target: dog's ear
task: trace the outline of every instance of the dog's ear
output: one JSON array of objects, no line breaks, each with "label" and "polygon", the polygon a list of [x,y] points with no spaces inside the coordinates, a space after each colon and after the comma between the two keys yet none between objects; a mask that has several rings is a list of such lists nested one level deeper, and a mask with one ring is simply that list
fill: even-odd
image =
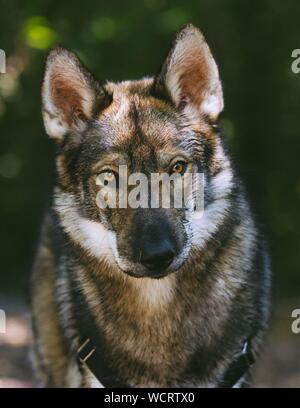
[{"label": "dog's ear", "polygon": [[94,80],[92,76],[83,66],[77,57],[72,53],[61,47],[55,47],[49,54],[47,58],[44,78],[42,88],[42,110],[45,127],[49,136],[59,141],[63,140],[65,134],[71,132],[80,133],[86,128],[88,121],[92,118],[96,108],[102,103],[107,96],[103,88]]},{"label": "dog's ear", "polygon": [[155,85],[160,92],[165,91],[178,108],[185,109],[205,115],[211,120],[215,122],[223,108],[223,98],[222,87],[216,63],[206,42],[200,31],[192,25],[186,25],[177,35],[173,46],[162,67],[162,69],[155,81]]}]

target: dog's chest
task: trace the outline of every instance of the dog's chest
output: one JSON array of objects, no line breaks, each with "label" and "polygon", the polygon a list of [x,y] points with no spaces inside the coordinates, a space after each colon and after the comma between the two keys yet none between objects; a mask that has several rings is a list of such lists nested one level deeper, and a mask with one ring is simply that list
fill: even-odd
[{"label": "dog's chest", "polygon": [[[165,290],[164,296],[148,292],[139,293],[136,297],[131,297],[128,292],[125,296],[121,295],[112,302],[110,297],[105,295],[97,309],[97,323],[101,329],[106,347],[106,356],[113,369],[123,381],[133,386],[166,386],[176,383],[191,356],[196,339],[195,327],[192,323],[192,317],[186,311],[180,303],[174,301],[169,288],[160,289],[161,293]],[[155,291],[154,287],[149,290]]]},{"label": "dog's chest", "polygon": [[108,354],[110,362],[115,370],[125,382],[137,386],[144,386],[155,385],[159,386],[168,385],[168,381],[175,381],[184,368],[189,358],[192,347],[193,339],[193,333],[183,322],[175,321],[171,317],[164,314],[158,314],[151,317],[146,315],[142,321],[128,316],[121,322],[106,322],[105,335],[105,341],[108,346]]}]

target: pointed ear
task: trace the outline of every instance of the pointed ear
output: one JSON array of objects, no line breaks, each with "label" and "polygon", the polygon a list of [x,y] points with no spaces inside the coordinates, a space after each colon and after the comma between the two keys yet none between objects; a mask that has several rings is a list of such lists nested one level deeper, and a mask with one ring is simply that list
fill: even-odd
[{"label": "pointed ear", "polygon": [[44,78],[42,88],[42,110],[45,128],[48,135],[60,142],[66,133],[71,132],[82,132],[85,128],[89,119],[91,119],[95,110],[103,101],[107,96],[103,88],[94,80],[92,76],[83,66],[74,54],[61,47],[57,47],[49,53],[47,58]]},{"label": "pointed ear", "polygon": [[192,25],[187,25],[177,34],[174,45],[164,63],[161,71],[156,79],[155,84],[166,92],[177,107],[191,110],[208,116],[211,120],[215,121],[223,109],[223,99],[222,86],[219,77],[218,69],[210,50],[203,36],[199,30]]}]

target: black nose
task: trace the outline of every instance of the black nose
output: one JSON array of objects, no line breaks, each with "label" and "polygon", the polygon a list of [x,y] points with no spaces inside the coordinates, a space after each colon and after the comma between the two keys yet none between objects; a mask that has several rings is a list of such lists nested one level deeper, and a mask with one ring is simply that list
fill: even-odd
[{"label": "black nose", "polygon": [[166,239],[162,239],[155,242],[147,242],[147,244],[142,246],[141,251],[141,256],[140,260],[142,264],[146,267],[151,270],[161,270],[165,269],[170,265],[174,258],[175,254],[175,249],[171,241]]}]

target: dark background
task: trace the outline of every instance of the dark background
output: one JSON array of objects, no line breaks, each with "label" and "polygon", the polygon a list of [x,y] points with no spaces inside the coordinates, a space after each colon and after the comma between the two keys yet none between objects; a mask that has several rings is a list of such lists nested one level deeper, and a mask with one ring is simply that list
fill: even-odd
[{"label": "dark background", "polygon": [[0,241],[1,255],[0,288],[2,293],[22,292],[26,286],[38,236],[39,226],[51,192],[54,146],[44,133],[40,111],[40,88],[46,51],[57,42],[76,52],[98,78],[117,80],[136,78],[156,73],[169,47],[175,32],[187,22],[192,22],[203,31],[219,65],[224,86],[225,108],[221,121],[226,137],[249,189],[255,207],[261,214],[266,223],[271,249],[274,278],[274,294],[277,299],[300,295],[300,217],[299,126],[300,76],[291,72],[292,50],[300,47],[300,2],[275,0],[263,1],[217,0],[173,1],[156,0],[96,1],[36,0],[20,1],[0,1],[0,48],[5,50],[7,57],[7,74],[0,74],[0,188],[1,234]]}]

